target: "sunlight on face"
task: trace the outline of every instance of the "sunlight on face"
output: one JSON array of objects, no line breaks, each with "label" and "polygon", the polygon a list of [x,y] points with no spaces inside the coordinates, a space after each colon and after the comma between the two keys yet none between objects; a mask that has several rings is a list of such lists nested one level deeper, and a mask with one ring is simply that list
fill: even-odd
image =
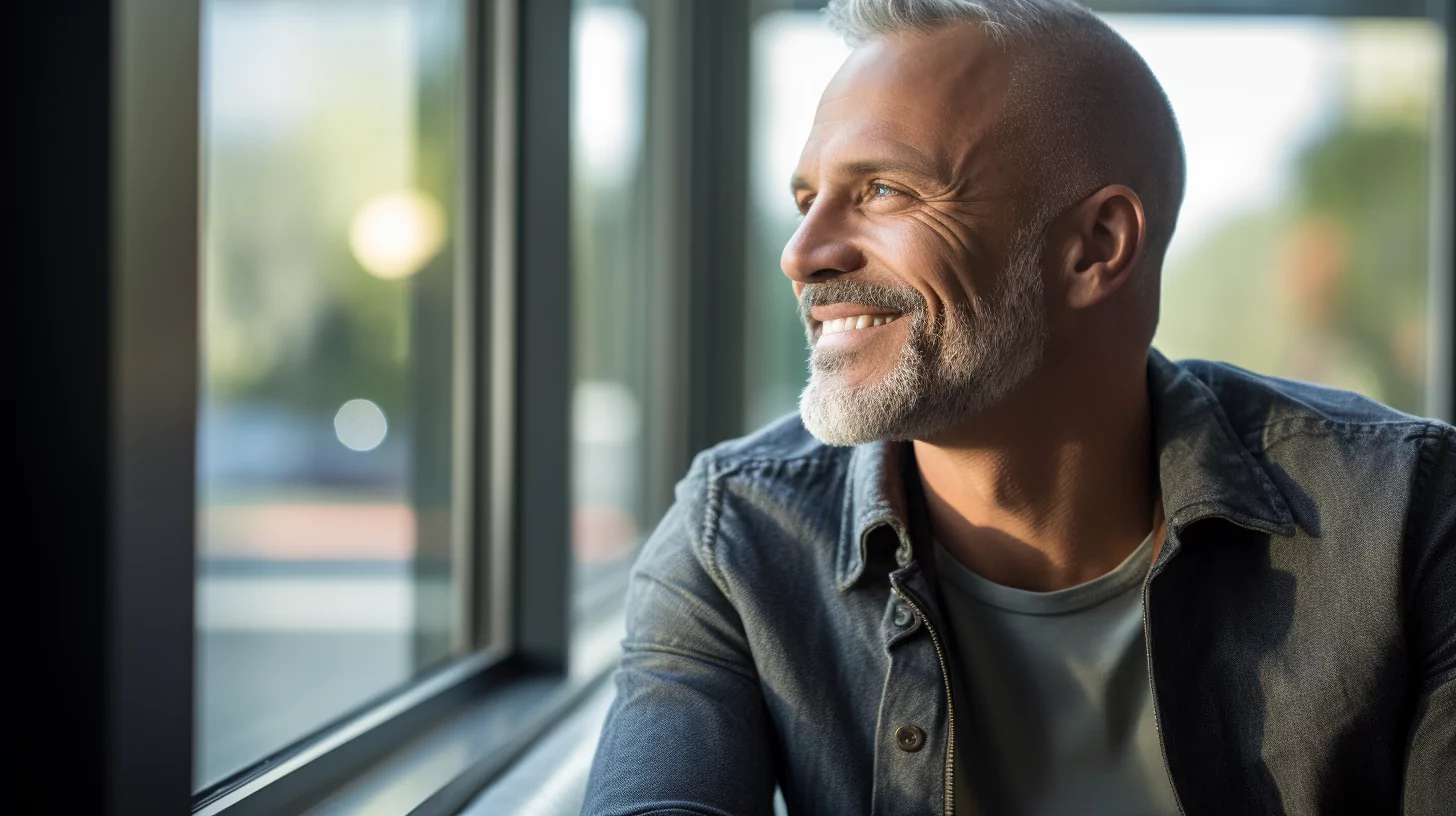
[{"label": "sunlight on face", "polygon": [[[995,403],[1030,376],[1042,358],[1047,332],[1040,264],[1044,218],[1017,228],[1011,215],[1024,211],[1014,198],[1004,162],[984,146],[1005,94],[1007,72],[989,52],[966,56],[964,38],[933,35],[876,41],[854,52],[825,92],[792,184],[803,222],[784,250],[780,265],[795,284],[812,351],[810,381],[800,397],[800,412],[807,428],[827,444],[849,445],[882,439],[914,439],[936,433]],[[953,103],[962,103],[957,115],[946,116]]]}]

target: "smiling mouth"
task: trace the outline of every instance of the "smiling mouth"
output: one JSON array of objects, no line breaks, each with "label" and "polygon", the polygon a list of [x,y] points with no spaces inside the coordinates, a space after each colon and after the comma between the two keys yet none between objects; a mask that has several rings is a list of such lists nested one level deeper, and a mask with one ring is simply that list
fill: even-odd
[{"label": "smiling mouth", "polygon": [[821,336],[825,336],[881,326],[892,322],[900,317],[900,315],[877,314],[873,315],[866,314],[824,321],[821,325]]}]

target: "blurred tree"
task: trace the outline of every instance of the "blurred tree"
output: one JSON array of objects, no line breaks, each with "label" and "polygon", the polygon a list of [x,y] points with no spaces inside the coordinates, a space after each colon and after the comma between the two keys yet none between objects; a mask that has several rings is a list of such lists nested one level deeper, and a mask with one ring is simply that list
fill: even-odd
[{"label": "blurred tree", "polygon": [[1332,286],[1334,321],[1350,348],[1355,364],[1367,366],[1378,382],[1378,398],[1405,411],[1420,411],[1424,397],[1424,355],[1428,274],[1429,140],[1426,131],[1407,127],[1354,127],[1340,128],[1306,150],[1299,160],[1298,205],[1305,218],[1326,218],[1341,229],[1345,246],[1339,250],[1341,263]]},{"label": "blurred tree", "polygon": [[1272,207],[1238,215],[1165,270],[1164,305],[1157,344],[1170,355],[1222,359],[1260,372],[1358,390],[1404,411],[1420,412],[1424,395],[1425,298],[1427,278],[1429,135],[1416,125],[1366,124],[1344,119],[1299,152],[1289,195]]}]

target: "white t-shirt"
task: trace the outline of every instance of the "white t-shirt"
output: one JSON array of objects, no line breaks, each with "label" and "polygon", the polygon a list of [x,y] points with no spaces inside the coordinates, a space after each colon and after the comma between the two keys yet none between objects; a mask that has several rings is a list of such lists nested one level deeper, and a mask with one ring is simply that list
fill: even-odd
[{"label": "white t-shirt", "polygon": [[1153,713],[1144,636],[1141,586],[1152,563],[1153,541],[1151,534],[1121,565],[1105,575],[1081,585],[1043,594],[994,584],[965,567],[937,543],[936,552],[939,578],[952,632],[952,657],[966,700],[957,700],[956,811],[960,813],[1097,816],[1178,813],[1160,749]]}]

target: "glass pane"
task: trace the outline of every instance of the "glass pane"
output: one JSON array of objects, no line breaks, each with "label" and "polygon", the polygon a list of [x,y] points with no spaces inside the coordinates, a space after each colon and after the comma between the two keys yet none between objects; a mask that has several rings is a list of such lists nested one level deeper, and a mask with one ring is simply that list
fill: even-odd
[{"label": "glass pane", "polygon": [[641,539],[652,527],[644,485],[648,454],[647,411],[651,375],[648,330],[652,290],[642,203],[647,25],[641,13],[631,5],[577,1],[573,21],[572,153],[573,417],[573,497],[572,542],[574,558],[573,671],[589,672],[616,658],[621,626],[620,613],[627,573]]},{"label": "glass pane", "polygon": [[361,0],[357,1],[209,0],[205,5],[203,111],[205,242],[198,484],[197,685],[196,787],[207,787],[305,736],[463,648],[461,568],[452,555],[465,532],[459,521],[456,396],[465,392],[454,307],[458,194],[462,8],[451,0]]},{"label": "glass pane", "polygon": [[[1349,19],[1106,15],[1106,19],[1141,52],[1162,83],[1178,116],[1188,154],[1188,185],[1180,221],[1165,264],[1161,323],[1155,345],[1170,356],[1221,359],[1266,373],[1354,389],[1406,411],[1424,411],[1431,138],[1445,57],[1439,30],[1428,22]],[[752,428],[794,409],[806,377],[803,334],[777,259],[797,220],[786,185],[812,121],[819,94],[848,51],[815,13],[781,12],[764,16],[754,29],[751,140],[752,190],[746,416]]]}]

